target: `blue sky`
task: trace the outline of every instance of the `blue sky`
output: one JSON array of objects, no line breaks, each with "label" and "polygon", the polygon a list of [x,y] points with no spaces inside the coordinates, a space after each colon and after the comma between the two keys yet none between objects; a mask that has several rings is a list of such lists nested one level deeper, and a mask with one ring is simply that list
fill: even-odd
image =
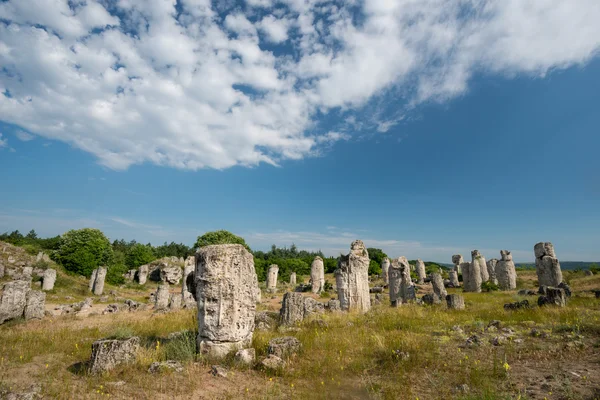
[{"label": "blue sky", "polygon": [[[561,260],[599,260],[600,127],[600,28],[596,22],[600,12],[594,1],[574,7],[558,0],[523,9],[518,2],[471,2],[471,14],[440,0],[419,3],[370,1],[345,8],[341,3],[255,0],[219,8],[204,1],[186,1],[142,6],[133,2],[65,3],[45,13],[26,7],[27,1],[0,3],[0,92],[0,169],[4,172],[0,200],[0,231],[35,229],[41,235],[56,235],[72,228],[99,227],[112,239],[122,238],[155,243],[175,241],[191,244],[200,233],[223,228],[244,236],[253,249],[267,249],[273,244],[323,250],[328,256],[347,251],[352,240],[362,238],[369,247],[382,247],[388,254],[450,263],[451,255],[479,248],[487,258],[498,257],[500,248],[512,250],[517,261],[531,262],[536,241],[552,241]],[[16,52],[16,43],[29,43],[28,50]]]}]

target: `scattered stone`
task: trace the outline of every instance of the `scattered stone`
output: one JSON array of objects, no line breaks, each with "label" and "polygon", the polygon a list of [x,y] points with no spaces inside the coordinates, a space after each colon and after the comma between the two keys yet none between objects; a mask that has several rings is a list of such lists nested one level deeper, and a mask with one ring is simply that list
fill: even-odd
[{"label": "scattered stone", "polygon": [[255,317],[255,328],[261,330],[271,330],[275,328],[277,324],[277,320],[279,319],[279,314],[274,312],[264,311],[260,312],[256,312]]},{"label": "scattered stone", "polygon": [[423,260],[417,258],[416,265],[417,283],[419,284],[423,284],[426,277],[425,266]]},{"label": "scattered stone", "polygon": [[434,295],[430,293],[423,295],[421,299],[422,303],[429,305],[433,305],[434,303]]},{"label": "scattered stone", "polygon": [[549,242],[539,242],[534,247],[534,252],[536,259],[536,269],[538,280],[540,286],[546,286],[557,287],[562,281],[562,273],[558,259],[556,257],[553,245]]},{"label": "scattered stone", "polygon": [[183,372],[184,368],[180,362],[173,360],[168,360],[163,362],[153,362],[150,366],[148,372],[153,374],[156,373],[163,372],[168,370],[176,372]]},{"label": "scattered stone", "polygon": [[431,282],[433,287],[434,297],[434,303],[441,303],[442,299],[445,299],[447,295],[447,292],[444,286],[442,277],[440,273],[432,273],[431,276]]},{"label": "scattered stone", "polygon": [[320,314],[324,313],[325,309],[325,305],[322,303],[310,297],[306,297],[304,301],[304,318],[308,318],[311,314]]},{"label": "scattered stone", "polygon": [[160,283],[158,286],[157,291],[155,295],[155,310],[164,310],[168,309],[170,297],[170,288],[168,283]]},{"label": "scattered stone", "polygon": [[549,287],[546,289],[546,293],[538,298],[538,306],[551,305],[555,305],[561,307],[565,307],[567,302],[567,297],[563,288],[553,288]]},{"label": "scattered stone", "polygon": [[517,295],[524,296],[528,296],[535,295],[539,294],[536,291],[528,289],[522,289],[517,292]]},{"label": "scattered stone", "polygon": [[592,276],[594,275],[593,271],[589,270],[586,270],[585,272],[585,276]]},{"label": "scattered stone", "polygon": [[401,304],[416,300],[416,295],[413,282],[410,277],[410,266],[406,257],[402,256],[397,259],[392,261],[389,271],[389,289],[390,303],[393,308]]},{"label": "scattered stone", "polygon": [[562,289],[565,291],[565,295],[568,297],[571,297],[572,293],[570,287],[567,283],[563,281],[557,287]]},{"label": "scattered stone", "polygon": [[387,285],[389,281],[388,277],[388,273],[390,265],[390,261],[387,257],[382,260],[382,262],[381,266],[382,270],[381,277],[386,285]]},{"label": "scattered stone", "polygon": [[244,365],[251,366],[255,363],[256,357],[256,352],[254,348],[249,348],[245,349],[241,349],[237,351],[234,357],[234,361],[238,364]]},{"label": "scattered stone", "polygon": [[279,337],[271,339],[268,344],[268,354],[277,356],[282,359],[286,359],[296,354],[301,350],[302,346],[301,342],[296,338],[292,336],[287,336],[283,337]]},{"label": "scattered stone", "polygon": [[512,310],[525,309],[530,308],[530,305],[528,300],[523,300],[521,301],[516,301],[518,302],[504,304],[504,309],[507,310]]},{"label": "scattered stone", "polygon": [[130,362],[135,360],[135,356],[140,346],[140,337],[130,337],[132,338],[122,340],[118,339],[103,339],[95,341],[92,345],[92,352],[89,364],[89,369],[91,374],[97,374],[114,369],[117,365]]},{"label": "scattered stone", "polygon": [[513,263],[511,252],[507,250],[501,250],[501,260],[496,263],[495,269],[495,273],[497,280],[498,287],[502,290],[512,290],[516,289],[516,280],[517,276],[514,261]]},{"label": "scattered stone", "polygon": [[473,346],[481,344],[481,340],[477,335],[473,335],[468,338],[467,339],[465,345],[468,347],[473,347]]},{"label": "scattered stone", "polygon": [[333,299],[328,301],[327,306],[326,306],[329,311],[333,312],[342,311],[341,306],[341,304],[339,300],[335,300]]},{"label": "scattered stone", "polygon": [[253,336],[258,288],[258,282],[252,254],[243,246],[238,244],[208,245],[199,249],[196,254],[196,269],[194,274],[198,304],[198,347],[201,353],[216,357],[224,357],[231,351],[250,346]]},{"label": "scattered stone", "polygon": [[122,308],[119,304],[113,303],[114,304],[110,304],[103,310],[102,315],[109,314],[118,313]]},{"label": "scattered stone", "polygon": [[410,357],[410,353],[399,350],[394,350],[393,352],[393,356],[397,359],[401,361],[408,361]]},{"label": "scattered stone", "polygon": [[383,293],[384,289],[384,288],[380,286],[378,287],[374,287],[370,288],[369,292],[372,293]]},{"label": "scattered stone", "polygon": [[43,276],[43,283],[42,290],[46,291],[53,290],[57,275],[56,270],[52,269],[49,268],[44,271]]},{"label": "scattered stone", "polygon": [[314,294],[321,293],[324,289],[324,285],[325,281],[324,276],[324,264],[322,258],[318,256],[316,256],[311,265],[311,272],[310,279],[311,289]]},{"label": "scattered stone", "polygon": [[493,327],[497,329],[500,329],[502,324],[501,321],[497,320],[492,320],[488,323],[487,328],[490,329],[488,328]]},{"label": "scattered stone", "polygon": [[262,368],[269,370],[273,370],[273,371],[285,368],[286,364],[284,360],[283,360],[279,357],[275,355],[271,354],[261,361],[260,363]]},{"label": "scattered stone", "polygon": [[335,271],[336,282],[338,298],[344,311],[354,311],[365,312],[370,309],[369,283],[368,280],[368,270],[370,262],[367,250],[362,241],[356,240],[351,245],[351,252],[346,256],[341,256],[338,263],[338,267]]},{"label": "scattered stone", "polygon": [[177,310],[181,309],[181,306],[182,296],[178,294],[170,294],[170,296],[168,308],[171,310]]},{"label": "scattered stone", "polygon": [[38,319],[42,319],[45,314],[45,304],[46,294],[42,291],[32,290],[28,290],[26,297],[26,305],[24,309],[24,316],[25,320]]},{"label": "scattered stone", "polygon": [[465,309],[465,305],[463,296],[456,294],[447,294],[446,297],[447,308],[450,309],[462,310]]},{"label": "scattered stone", "polygon": [[214,365],[212,366],[211,367],[211,374],[214,376],[222,377],[223,378],[227,378],[228,371],[227,370],[227,369],[219,365]]}]

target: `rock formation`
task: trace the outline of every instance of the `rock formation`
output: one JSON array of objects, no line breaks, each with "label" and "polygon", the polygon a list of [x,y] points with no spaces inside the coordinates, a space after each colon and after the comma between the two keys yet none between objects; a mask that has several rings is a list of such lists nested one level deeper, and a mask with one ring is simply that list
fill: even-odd
[{"label": "rock formation", "polygon": [[395,307],[400,304],[405,303],[416,299],[416,294],[414,286],[410,277],[410,266],[406,257],[402,256],[392,261],[389,271],[389,293],[391,306]]},{"label": "rock formation", "polygon": [[117,365],[134,361],[140,346],[140,337],[132,337],[124,340],[113,339],[104,339],[95,341],[92,345],[92,352],[89,364],[89,370],[91,374],[97,374],[114,369]]},{"label": "rock formation", "polygon": [[479,263],[474,264],[467,262],[465,262],[459,265],[462,271],[463,281],[463,290],[466,292],[481,292],[481,274],[479,268]]},{"label": "rock formation", "polygon": [[357,240],[351,243],[351,252],[346,256],[341,256],[338,263],[338,267],[335,271],[337,291],[342,309],[346,311],[354,311],[365,312],[370,309],[370,301],[368,277],[368,270],[370,261],[367,250],[362,241]]},{"label": "rock formation", "polygon": [[560,288],[547,287],[544,294],[538,298],[538,306],[551,305],[555,305],[561,307],[565,307],[567,302],[567,296],[564,289]]},{"label": "rock formation", "polygon": [[43,277],[43,281],[42,290],[46,291],[53,290],[57,275],[56,270],[52,269],[49,268],[44,271]]},{"label": "rock formation", "polygon": [[25,307],[27,303],[27,294],[30,289],[30,282],[23,280],[17,280],[5,283],[0,304],[0,324],[4,323],[5,321],[17,318],[23,316]]},{"label": "rock formation", "polygon": [[190,256],[186,258],[184,263],[184,267],[182,279],[182,303],[183,307],[187,308],[196,307],[196,301],[194,297],[194,293],[190,291],[189,285],[193,285],[193,277],[195,266],[195,256]]},{"label": "rock formation", "polygon": [[496,274],[496,266],[498,262],[498,260],[494,258],[487,260],[486,264],[490,282],[497,285],[498,283],[497,277]]},{"label": "rock formation", "polygon": [[382,271],[381,277],[386,285],[389,283],[389,279],[388,274],[389,272],[390,262],[389,258],[385,257],[382,261],[381,267]]},{"label": "rock formation", "polygon": [[290,282],[289,282],[291,286],[295,286],[297,284],[296,282],[297,278],[296,277],[296,273],[294,272],[293,271],[290,275]]},{"label": "rock formation", "polygon": [[449,271],[449,277],[450,285],[453,287],[459,287],[460,285],[460,283],[458,277],[458,272],[454,269],[453,269]]},{"label": "rock formation", "polygon": [[90,289],[93,293],[95,295],[99,296],[103,294],[104,285],[107,272],[107,267],[99,267],[92,272],[92,276],[90,280]]},{"label": "rock formation", "polygon": [[321,293],[324,288],[324,265],[323,261],[321,257],[317,256],[313,261],[311,265],[311,274],[310,281],[312,288],[312,293]]},{"label": "rock formation", "polygon": [[480,254],[479,250],[473,250],[471,253],[472,257],[472,259],[471,266],[476,265],[479,270],[481,282],[486,282],[489,280],[489,276],[487,271],[487,267],[485,258]]},{"label": "rock formation", "polygon": [[202,247],[197,251],[195,276],[199,331],[198,336],[198,347],[201,353],[217,357],[223,357],[231,351],[247,347],[251,344],[255,323],[255,317],[258,288],[258,282],[252,254],[239,244],[225,244]]},{"label": "rock formation", "polygon": [[304,297],[301,293],[291,292],[286,292],[283,298],[282,305],[280,312],[280,321],[282,325],[293,325],[300,322],[304,319],[304,312],[305,302]]},{"label": "rock formation", "polygon": [[464,298],[461,296],[457,294],[450,294],[446,296],[447,308],[450,309],[456,309],[461,310],[465,308]]},{"label": "rock formation", "polygon": [[169,307],[170,295],[170,287],[168,283],[162,283],[158,285],[158,287],[155,296],[155,310],[165,310]]},{"label": "rock formation", "polygon": [[497,280],[497,283],[501,290],[512,290],[516,289],[516,279],[517,277],[515,265],[512,259],[510,251],[505,250],[501,250],[501,260],[496,263],[495,270],[495,276]]},{"label": "rock formation", "polygon": [[28,290],[26,297],[26,304],[24,310],[24,316],[25,320],[36,319],[43,319],[45,312],[45,303],[46,295],[44,292],[35,290]]},{"label": "rock formation", "polygon": [[536,271],[537,273],[539,286],[548,286],[555,287],[562,283],[562,274],[559,261],[556,257],[553,245],[549,242],[539,242],[534,247],[534,251],[536,259]]},{"label": "rock formation", "polygon": [[425,266],[424,262],[420,259],[417,259],[416,264],[417,283],[419,284],[423,284],[426,277]]},{"label": "rock formation", "polygon": [[93,292],[95,282],[97,277],[98,269],[94,269],[92,272],[89,282],[89,291],[92,292]]},{"label": "rock formation", "polygon": [[444,286],[443,279],[440,273],[432,273],[431,276],[431,282],[433,287],[434,297],[434,303],[440,303],[447,297],[447,292]]},{"label": "rock formation", "polygon": [[148,276],[149,272],[149,268],[148,265],[143,265],[139,267],[138,272],[138,283],[141,285],[145,285],[145,284],[147,281]]},{"label": "rock formation", "polygon": [[275,292],[277,287],[278,272],[279,268],[277,265],[273,264],[271,266],[270,264],[267,274],[267,290],[271,292]]},{"label": "rock formation", "polygon": [[459,255],[453,255],[452,257],[452,261],[458,274],[460,274],[462,273],[461,268],[461,264],[465,263],[464,262],[462,255],[458,254]]}]

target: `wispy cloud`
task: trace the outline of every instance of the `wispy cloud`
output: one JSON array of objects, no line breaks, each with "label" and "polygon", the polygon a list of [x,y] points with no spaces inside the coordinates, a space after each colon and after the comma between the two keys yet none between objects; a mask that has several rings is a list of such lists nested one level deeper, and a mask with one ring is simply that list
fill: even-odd
[{"label": "wispy cloud", "polygon": [[18,139],[22,141],[27,142],[32,140],[36,137],[35,136],[22,130],[17,130],[15,134]]},{"label": "wispy cloud", "polygon": [[6,139],[2,139],[3,135],[4,134],[0,133],[0,148],[3,148],[8,146],[8,140]]}]

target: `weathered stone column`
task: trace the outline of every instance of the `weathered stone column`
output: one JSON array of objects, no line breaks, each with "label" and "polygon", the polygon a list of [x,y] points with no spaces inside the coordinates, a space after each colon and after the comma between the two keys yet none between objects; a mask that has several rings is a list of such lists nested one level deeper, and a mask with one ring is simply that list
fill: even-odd
[{"label": "weathered stone column", "polygon": [[496,274],[496,266],[498,262],[498,260],[494,258],[492,258],[486,262],[486,265],[489,277],[489,281],[497,285],[498,283],[497,277]]},{"label": "weathered stone column", "polygon": [[47,291],[52,290],[54,286],[56,280],[56,276],[57,276],[56,270],[52,269],[46,269],[44,272],[43,277],[43,281],[42,290]]},{"label": "weathered stone column", "polygon": [[312,293],[321,293],[324,288],[324,264],[322,258],[318,256],[316,256],[311,265],[311,275],[310,280],[312,288]]},{"label": "weathered stone column", "polygon": [[138,281],[140,285],[145,285],[145,284],[147,281],[148,276],[149,272],[149,266],[147,265],[143,265],[139,267],[138,274]]},{"label": "weathered stone column", "polygon": [[280,321],[282,325],[293,325],[300,322],[304,319],[304,312],[305,302],[304,298],[301,293],[291,292],[286,292],[283,298],[282,305],[280,312]]},{"label": "weathered stone column", "polygon": [[43,319],[45,312],[45,301],[46,295],[44,292],[35,290],[28,290],[26,297],[26,305],[24,309],[24,316],[25,320],[38,319]]},{"label": "weathered stone column", "polygon": [[501,290],[513,290],[517,288],[516,279],[517,277],[515,265],[512,258],[510,251],[505,250],[501,250],[501,260],[497,262],[495,269],[495,273],[497,280],[499,286]]},{"label": "weathered stone column", "polygon": [[440,303],[446,298],[447,292],[444,286],[443,278],[440,273],[431,273],[431,282],[433,287],[434,297],[434,303]]},{"label": "weathered stone column", "polygon": [[452,257],[452,261],[458,274],[462,274],[461,265],[464,261],[462,255],[458,254],[459,255],[453,255]]},{"label": "weathered stone column", "polygon": [[107,273],[107,268],[105,267],[99,267],[97,270],[96,278],[93,287],[93,291],[94,295],[99,296],[103,294],[103,292],[105,280]]},{"label": "weathered stone column", "polygon": [[464,298],[461,296],[457,294],[451,294],[446,296],[447,308],[450,309],[456,309],[461,310],[465,308]]},{"label": "weathered stone column", "polygon": [[459,287],[460,285],[459,279],[458,278],[458,274],[454,267],[453,269],[449,271],[449,276],[450,284],[454,287]]},{"label": "weathered stone column", "polygon": [[420,284],[424,284],[424,281],[426,277],[425,266],[424,262],[420,259],[417,259],[416,264],[417,283]]},{"label": "weathered stone column", "polygon": [[275,293],[277,286],[278,272],[279,268],[277,265],[273,264],[269,266],[269,267],[267,275],[267,290]]},{"label": "weathered stone column", "polygon": [[293,272],[290,275],[290,285],[294,286],[295,284],[296,286],[296,279],[297,281],[296,274],[297,273]]},{"label": "weathered stone column", "polygon": [[14,280],[16,281],[11,281],[4,284],[2,296],[0,302],[0,324],[4,323],[5,321],[17,318],[23,316],[25,307],[27,302],[27,294],[30,290],[30,282],[26,280]]},{"label": "weathered stone column", "polygon": [[389,284],[388,270],[389,272],[390,262],[389,258],[385,257],[382,261],[381,267],[382,269],[381,279],[382,278],[385,284]]},{"label": "weathered stone column", "polygon": [[198,303],[198,347],[201,353],[216,357],[224,357],[231,351],[246,347],[251,344],[254,328],[257,297],[259,291],[257,277],[252,254],[239,244],[225,244],[202,247],[196,253],[196,268],[195,272],[196,296]]},{"label": "weathered stone column", "polygon": [[93,292],[95,282],[97,277],[98,269],[94,269],[92,272],[89,282],[89,291]]},{"label": "weathered stone column", "polygon": [[168,308],[170,299],[170,284],[162,282],[158,285],[157,290],[155,296],[155,310],[165,310]]},{"label": "weathered stone column", "polygon": [[460,267],[463,272],[462,274],[463,278],[463,290],[466,292],[481,292],[481,275],[479,267],[479,263],[471,264],[473,263],[465,262],[460,265]]},{"label": "weathered stone column", "polygon": [[362,241],[358,240],[351,243],[351,252],[346,256],[341,256],[335,273],[337,286],[338,296],[343,310],[365,312],[370,309],[370,299],[368,279],[368,270],[370,261],[367,250]]},{"label": "weathered stone column", "polygon": [[489,276],[487,271],[487,267],[485,258],[480,254],[479,250],[473,250],[471,253],[472,257],[472,261],[471,265],[475,265],[476,264],[480,272],[481,278],[481,282],[486,282],[489,280]]},{"label": "weathered stone column", "polygon": [[[187,308],[190,307],[195,307],[196,301],[193,296],[193,293],[189,291],[188,285],[193,283],[193,275],[195,267],[195,256],[190,256],[185,259],[184,263],[184,267],[182,279],[182,291],[181,300],[183,307]],[[188,282],[190,279],[192,282]]]},{"label": "weathered stone column", "polygon": [[396,307],[399,304],[408,302],[416,299],[416,294],[414,286],[410,277],[410,266],[406,257],[402,256],[392,261],[389,271],[389,288],[390,302],[392,307]]},{"label": "weathered stone column", "polygon": [[559,261],[556,257],[553,244],[549,242],[539,242],[534,247],[534,252],[536,259],[536,271],[537,273],[539,286],[544,286],[557,287],[562,281],[562,273]]}]

